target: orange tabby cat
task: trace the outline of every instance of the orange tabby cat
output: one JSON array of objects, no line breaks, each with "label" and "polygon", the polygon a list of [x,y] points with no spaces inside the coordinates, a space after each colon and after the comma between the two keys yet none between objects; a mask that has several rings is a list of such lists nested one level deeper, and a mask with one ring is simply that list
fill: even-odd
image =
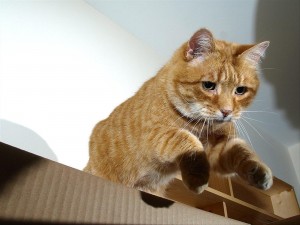
[{"label": "orange tabby cat", "polygon": [[236,137],[234,122],[239,119],[244,109],[252,102],[259,86],[259,81],[257,75],[257,67],[270,42],[265,42],[255,45],[241,45],[214,39],[210,31],[206,29],[200,29],[185,43],[177,50],[169,62],[160,70],[156,76],[146,82],[135,95],[116,108],[109,117],[96,125],[90,139],[90,156],[88,164],[84,170],[89,173],[144,190],[153,191],[164,189],[169,182],[175,177],[177,172],[181,172],[183,183],[191,190],[200,194],[207,185],[210,169],[222,175],[237,174],[251,184],[262,189],[269,189],[273,182],[271,170],[266,166],[242,139]]}]

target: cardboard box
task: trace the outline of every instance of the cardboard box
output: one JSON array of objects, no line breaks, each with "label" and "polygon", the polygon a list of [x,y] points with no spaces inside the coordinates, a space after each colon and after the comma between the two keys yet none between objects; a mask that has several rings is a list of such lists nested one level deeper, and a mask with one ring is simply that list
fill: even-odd
[{"label": "cardboard box", "polygon": [[[5,144],[0,142],[0,224],[104,224],[177,224],[234,225],[245,224],[245,223],[220,216],[178,203],[172,204],[170,201],[137,191],[99,178],[83,172],[49,160]],[[161,207],[160,202],[166,207]]]},{"label": "cardboard box", "polygon": [[254,225],[261,225],[270,224],[277,221],[283,221],[291,217],[300,216],[300,210],[293,187],[285,182],[273,176],[273,185],[269,190],[263,191],[249,185],[238,177],[228,178],[217,176],[212,173],[210,173],[209,186],[199,195],[197,195],[185,188],[180,176],[171,183],[167,189],[165,195],[162,196],[185,204],[197,208],[240,221],[242,221]]}]

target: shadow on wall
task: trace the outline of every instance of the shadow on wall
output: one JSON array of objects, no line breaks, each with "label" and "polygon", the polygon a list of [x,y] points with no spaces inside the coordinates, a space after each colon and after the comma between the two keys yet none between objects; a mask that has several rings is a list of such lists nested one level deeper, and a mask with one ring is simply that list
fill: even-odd
[{"label": "shadow on wall", "polygon": [[51,149],[45,140],[39,135],[33,131],[25,127],[15,123],[2,119],[0,119],[0,141],[21,149],[22,149],[35,154],[46,158],[55,161],[57,161],[57,157]]},{"label": "shadow on wall", "polygon": [[278,108],[284,110],[287,118],[293,127],[300,130],[300,102],[299,104],[300,90],[299,86],[300,82],[300,47],[299,43],[300,37],[300,0],[260,0],[257,5],[256,26],[256,41],[270,40],[271,44],[266,55],[268,59],[264,63],[263,71],[265,79],[274,87],[274,91],[276,95],[276,103]]}]

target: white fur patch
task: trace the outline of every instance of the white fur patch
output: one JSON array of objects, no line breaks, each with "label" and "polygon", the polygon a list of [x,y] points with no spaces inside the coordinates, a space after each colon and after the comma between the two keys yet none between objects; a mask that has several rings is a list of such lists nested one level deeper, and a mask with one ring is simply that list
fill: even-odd
[{"label": "white fur patch", "polygon": [[203,115],[201,115],[202,106],[201,104],[196,102],[194,103],[188,103],[181,101],[183,100],[173,98],[173,103],[177,110],[184,116],[188,118],[199,118]]},{"label": "white fur patch", "polygon": [[201,186],[200,186],[196,189],[196,193],[199,194],[200,194],[208,187],[208,183],[206,184],[205,184]]}]

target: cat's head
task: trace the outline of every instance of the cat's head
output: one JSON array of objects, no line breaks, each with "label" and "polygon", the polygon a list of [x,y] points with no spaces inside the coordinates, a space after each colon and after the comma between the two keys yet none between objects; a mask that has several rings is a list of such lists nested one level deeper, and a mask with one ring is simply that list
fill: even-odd
[{"label": "cat's head", "polygon": [[257,67],[269,44],[268,41],[253,45],[243,45],[217,40],[214,39],[210,31],[206,29],[201,29],[192,36],[190,40],[181,47],[174,55],[172,59],[167,66],[169,72],[168,95],[172,103],[175,107],[183,116],[194,119],[208,119],[221,122],[234,120],[239,118],[243,109],[250,105],[256,94],[259,86],[259,82],[257,72]]}]

